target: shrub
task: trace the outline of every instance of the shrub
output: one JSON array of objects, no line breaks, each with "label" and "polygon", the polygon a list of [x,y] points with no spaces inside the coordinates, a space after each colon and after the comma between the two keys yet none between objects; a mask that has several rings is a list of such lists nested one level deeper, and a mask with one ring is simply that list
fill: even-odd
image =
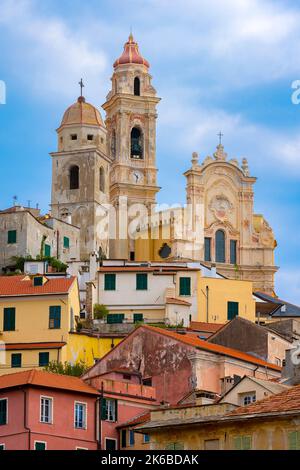
[{"label": "shrub", "polygon": [[105,305],[101,304],[94,304],[93,311],[94,315],[94,319],[100,320],[98,319],[104,319],[108,316],[109,312],[109,311]]}]

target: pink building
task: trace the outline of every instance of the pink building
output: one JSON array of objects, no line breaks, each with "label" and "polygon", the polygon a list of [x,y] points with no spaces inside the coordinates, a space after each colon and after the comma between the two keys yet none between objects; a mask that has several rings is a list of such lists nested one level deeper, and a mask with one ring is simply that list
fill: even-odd
[{"label": "pink building", "polygon": [[[143,384],[142,379],[140,374],[129,369],[116,369],[104,374],[94,376],[86,381],[89,384],[100,391],[101,397],[101,407],[99,429],[99,439],[101,443],[101,449],[110,450],[120,449],[120,447],[124,447],[124,438],[123,436],[123,444],[120,440],[120,435],[118,427],[129,420],[141,416],[158,405],[155,388]],[[129,438],[127,445],[130,446]]]},{"label": "pink building", "polygon": [[0,377],[0,450],[73,450],[77,449],[96,450],[98,430],[97,417],[97,406],[99,394],[96,390],[78,378],[50,373],[37,370],[30,370],[13,374],[4,375]]}]

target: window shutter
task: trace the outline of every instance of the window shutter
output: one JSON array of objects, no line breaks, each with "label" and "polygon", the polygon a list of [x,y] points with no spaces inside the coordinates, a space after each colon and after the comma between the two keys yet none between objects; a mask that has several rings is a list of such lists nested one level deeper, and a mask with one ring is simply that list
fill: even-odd
[{"label": "window shutter", "polygon": [[39,367],[44,367],[48,365],[49,363],[49,352],[40,352],[39,355]]},{"label": "window shutter", "polygon": [[191,278],[187,277],[180,277],[180,295],[185,296],[190,296],[191,294]]},{"label": "window shutter", "polygon": [[22,364],[22,354],[18,353],[16,354],[12,354],[11,359],[11,367],[14,368],[20,368]]},{"label": "window shutter", "polygon": [[133,316],[134,323],[141,322],[143,322],[144,319],[143,314],[137,313],[136,312]]},{"label": "window shutter", "polygon": [[238,316],[239,312],[239,303],[237,302],[231,302],[229,301],[227,305],[227,314],[228,320],[232,320],[234,317]]},{"label": "window shutter", "polygon": [[61,327],[61,307],[59,306],[50,306],[49,311],[49,328],[52,329],[60,329]]},{"label": "window shutter", "polygon": [[5,425],[7,422],[7,400],[0,400],[0,425]]},{"label": "window shutter", "polygon": [[147,274],[143,273],[138,273],[136,276],[136,289],[139,290],[147,290],[148,286],[148,278]]},{"label": "window shutter", "polygon": [[297,431],[293,431],[288,434],[288,438],[289,450],[295,450],[299,449],[298,445],[299,437]]},{"label": "window shutter", "polygon": [[8,244],[15,244],[17,241],[17,231],[15,230],[11,230],[9,231],[8,232]]},{"label": "window shutter", "polygon": [[6,331],[15,331],[15,308],[4,308],[4,321],[3,330]]},{"label": "window shutter", "polygon": [[182,442],[175,442],[174,446],[174,450],[184,450],[184,443]]},{"label": "window shutter", "polygon": [[115,400],[115,422],[119,421],[118,420],[118,402],[119,401]]},{"label": "window shutter", "polygon": [[230,264],[237,264],[237,241],[235,240],[230,240]]},{"label": "window shutter", "polygon": [[103,397],[102,396],[101,403],[101,420],[106,420],[106,399]]},{"label": "window shutter", "polygon": [[45,244],[44,249],[44,253],[45,257],[50,257],[51,255],[51,246],[47,244]]},{"label": "window shutter", "polygon": [[166,445],[166,449],[164,450],[174,450],[175,448],[175,444],[173,443],[169,443],[167,444]]},{"label": "window shutter", "polygon": [[205,261],[211,262],[211,238],[205,237]]},{"label": "window shutter", "polygon": [[242,448],[242,446],[241,437],[237,437],[235,438],[234,439],[234,450],[241,450]]},{"label": "window shutter", "polygon": [[105,274],[104,283],[104,289],[107,290],[116,290],[116,275],[114,274]]},{"label": "window shutter", "polygon": [[245,450],[251,450],[251,440],[252,442],[251,436],[243,436],[242,441],[242,449]]},{"label": "window shutter", "polygon": [[66,248],[69,249],[70,245],[70,241],[68,237],[64,237],[63,241],[63,245],[65,249]]}]

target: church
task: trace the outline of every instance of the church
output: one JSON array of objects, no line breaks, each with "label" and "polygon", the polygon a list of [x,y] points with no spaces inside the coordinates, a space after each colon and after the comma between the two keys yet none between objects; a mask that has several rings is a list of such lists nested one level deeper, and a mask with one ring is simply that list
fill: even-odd
[{"label": "church", "polygon": [[215,266],[220,274],[231,279],[252,280],[256,290],[274,294],[274,279],[277,268],[274,262],[274,252],[276,243],[272,229],[262,215],[254,213],[254,185],[256,178],[251,176],[247,160],[243,159],[240,164],[236,158],[228,158],[221,141],[212,156],[208,156],[201,162],[196,151],[192,156],[191,166],[184,174],[186,181],[186,203],[184,207],[161,211],[157,209],[157,194],[160,189],[157,184],[156,145],[156,135],[157,105],[160,100],[151,82],[149,62],[140,54],[138,45],[131,33],[120,57],[114,62],[110,90],[102,107],[105,113],[105,121],[97,108],[87,102],[82,94],[77,101],[66,110],[57,131],[59,149],[52,153],[52,183],[51,216],[80,227],[80,259],[87,262],[93,252],[102,257],[140,262],[197,261],[209,267]]}]

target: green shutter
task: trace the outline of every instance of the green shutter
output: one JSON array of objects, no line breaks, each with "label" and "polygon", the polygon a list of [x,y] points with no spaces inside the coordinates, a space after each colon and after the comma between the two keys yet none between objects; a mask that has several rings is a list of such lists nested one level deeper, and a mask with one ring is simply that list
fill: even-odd
[{"label": "green shutter", "polygon": [[106,420],[106,400],[103,396],[101,399],[101,420]]},{"label": "green shutter", "polygon": [[124,314],[108,314],[107,318],[107,322],[108,324],[112,324],[123,323],[125,316]]},{"label": "green shutter", "polygon": [[251,450],[252,446],[252,440],[251,436],[238,436],[234,438],[234,450]]},{"label": "green shutter", "polygon": [[39,277],[34,277],[34,285],[35,287],[39,286],[43,286],[43,277],[41,277],[37,276]]},{"label": "green shutter", "polygon": [[4,308],[4,321],[3,330],[6,331],[15,331],[15,308]]},{"label": "green shutter", "polygon": [[14,368],[20,368],[22,365],[22,354],[18,353],[15,353],[11,355],[11,367]]},{"label": "green shutter", "polygon": [[180,284],[179,295],[184,296],[190,296],[191,294],[191,278],[189,277],[180,277]]},{"label": "green shutter", "polygon": [[7,424],[7,401],[6,399],[2,399],[1,401],[0,399],[0,425],[3,425]]},{"label": "green shutter", "polygon": [[245,450],[251,450],[252,446],[252,441],[251,436],[243,436],[242,441],[242,449]]},{"label": "green shutter", "polygon": [[68,237],[64,237],[63,240],[63,244],[64,248],[69,249],[70,247],[70,241]]},{"label": "green shutter", "polygon": [[44,253],[45,257],[51,257],[51,246],[47,244],[45,244],[44,249]]},{"label": "green shutter", "polygon": [[105,274],[104,283],[104,290],[116,290],[116,275],[114,274]]},{"label": "green shutter", "polygon": [[168,443],[167,445],[166,443],[166,447],[165,450],[174,450],[175,448],[175,443]]},{"label": "green shutter", "polygon": [[7,237],[8,244],[15,244],[17,241],[17,231],[15,230],[9,230],[8,233],[8,239]]},{"label": "green shutter", "polygon": [[300,432],[296,431],[293,431],[288,433],[288,450],[299,450],[300,448]]},{"label": "green shutter", "polygon": [[49,352],[40,352],[39,355],[39,367],[44,367],[48,365],[49,363]]},{"label": "green shutter", "polygon": [[133,317],[134,323],[143,322],[144,320],[143,314],[139,313],[134,313]]},{"label": "green shutter", "polygon": [[147,274],[143,273],[138,273],[136,276],[136,289],[139,290],[147,290],[148,288],[148,278]]},{"label": "green shutter", "polygon": [[49,329],[60,329],[61,327],[61,307],[59,306],[50,306],[49,311]]},{"label": "green shutter", "polygon": [[44,450],[46,450],[46,444],[43,442],[35,442],[35,450],[39,451]]},{"label": "green shutter", "polygon": [[227,316],[228,320],[231,320],[237,316],[238,316],[239,312],[239,303],[237,302],[231,302],[229,301],[227,305]]},{"label": "green shutter", "polygon": [[242,448],[242,441],[241,437],[235,437],[234,440],[234,450],[241,450]]}]

